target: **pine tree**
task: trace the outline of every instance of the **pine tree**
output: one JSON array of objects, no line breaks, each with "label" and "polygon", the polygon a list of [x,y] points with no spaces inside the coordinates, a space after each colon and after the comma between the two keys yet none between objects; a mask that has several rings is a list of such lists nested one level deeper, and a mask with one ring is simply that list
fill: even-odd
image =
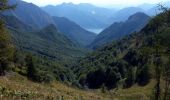
[{"label": "pine tree", "polygon": [[26,58],[26,62],[28,67],[27,70],[27,77],[30,79],[35,81],[36,79],[36,75],[37,71],[35,66],[35,62],[34,58],[30,55],[29,54]]},{"label": "pine tree", "polygon": [[[11,62],[13,55],[13,47],[10,40],[10,37],[6,29],[5,28],[3,21],[0,19],[0,75],[5,75],[5,70],[9,69],[8,68],[9,62]],[[9,6],[7,3],[9,2],[6,0],[1,0],[0,3],[0,13],[6,10],[13,8],[15,6]]]}]

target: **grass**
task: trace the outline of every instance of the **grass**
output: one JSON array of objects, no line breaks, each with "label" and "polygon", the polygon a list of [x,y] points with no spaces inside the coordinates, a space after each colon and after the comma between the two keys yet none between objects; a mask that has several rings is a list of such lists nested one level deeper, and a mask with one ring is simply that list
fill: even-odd
[{"label": "grass", "polygon": [[142,86],[134,85],[133,87],[126,89],[121,89],[116,92],[117,95],[118,93],[117,98],[119,98],[121,100],[150,100],[151,95],[153,94],[153,90],[155,85],[155,81],[153,80],[151,80],[149,84],[146,86],[140,87]]},{"label": "grass", "polygon": [[127,89],[123,89],[108,91],[106,93],[102,93],[100,89],[98,90],[83,90],[71,87],[72,86],[68,86],[59,82],[54,82],[50,84],[43,84],[37,83],[27,80],[28,79],[15,73],[10,74],[12,75],[8,75],[4,77],[0,77],[0,99],[7,100],[31,100],[149,100],[150,94],[151,96],[152,90],[155,82],[153,79],[147,86],[141,87],[140,87],[136,85],[132,87]]}]

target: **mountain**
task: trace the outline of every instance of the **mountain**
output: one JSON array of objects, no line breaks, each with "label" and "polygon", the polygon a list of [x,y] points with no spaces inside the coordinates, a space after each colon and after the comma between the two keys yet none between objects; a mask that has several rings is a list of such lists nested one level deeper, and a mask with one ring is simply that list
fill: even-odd
[{"label": "mountain", "polygon": [[77,5],[72,3],[63,3],[63,4],[55,6],[50,5],[42,8],[45,11],[51,15],[51,16],[64,17],[68,18],[68,19],[73,21],[80,25],[81,27],[86,28],[101,28],[106,27],[107,23],[106,24],[106,19],[110,17],[115,11],[113,8],[113,10],[111,9],[101,8],[91,5],[92,4],[82,3]]},{"label": "mountain", "polygon": [[[4,13],[2,14],[8,16],[13,16],[19,20],[23,23],[30,27],[34,28],[34,32],[36,29],[37,31],[46,27],[50,25],[51,24],[55,25],[60,32],[67,36],[67,38],[68,38],[76,44],[80,46],[84,46],[89,44],[94,40],[95,34],[91,32],[89,32],[85,30],[75,23],[71,21],[60,18],[61,20],[61,21],[56,18],[55,19],[48,14],[40,8],[37,6],[31,3],[29,3],[19,0],[9,0],[9,4],[17,4],[17,6],[15,10],[11,10]],[[20,25],[21,27],[17,27],[21,30],[22,28],[22,25]],[[68,29],[64,28],[65,26],[66,25]],[[11,23],[9,24],[14,24],[15,22]],[[11,25],[14,26],[16,25]],[[25,26],[24,24],[23,26]],[[71,23],[73,24],[70,24]]]},{"label": "mountain", "polygon": [[114,23],[109,27],[107,28],[99,34],[96,38],[92,43],[91,45],[95,47],[97,47],[107,43],[109,43],[115,40],[118,40],[131,33],[140,31],[148,22],[150,18],[149,16],[143,13],[139,12],[137,13],[136,13],[128,18],[129,19],[124,22],[121,22],[117,23],[119,22]]},{"label": "mountain", "polygon": [[53,19],[57,28],[58,28],[58,30],[65,34],[71,41],[72,39],[74,43],[75,41],[75,43],[80,45],[83,46],[89,45],[95,38],[96,34],[91,32],[87,31],[77,24],[72,21],[68,20],[67,18],[61,17],[53,17]]},{"label": "mountain", "polygon": [[7,27],[14,30],[16,29],[21,31],[24,32],[28,32],[36,30],[37,29],[33,29],[35,28],[24,23],[18,19],[14,16],[5,16],[0,14],[0,18],[4,20]]},{"label": "mountain", "polygon": [[124,8],[120,10],[113,14],[111,18],[108,19],[108,20],[110,23],[111,24],[115,22],[120,22],[125,21],[129,18],[128,17],[138,12],[144,12],[146,11],[141,8],[137,7],[126,7],[128,8]]},{"label": "mountain", "polygon": [[49,58],[54,59],[58,61],[64,61],[67,59],[71,59],[76,58],[82,56],[87,52],[83,49],[79,47],[75,44],[62,33],[59,32],[55,25],[51,24],[42,29],[38,30],[24,23],[18,19],[14,16],[0,16],[5,22],[11,34],[12,38],[13,41],[17,48],[22,50],[31,52],[35,54],[44,56]]},{"label": "mountain", "polygon": [[17,6],[15,10],[8,11],[3,14],[10,16],[14,16],[23,22],[29,25],[37,28],[38,29],[48,26],[49,24],[53,24],[53,20],[52,19],[47,13],[42,10],[37,6],[31,3],[29,3],[19,0],[9,0],[9,4],[17,4]]}]

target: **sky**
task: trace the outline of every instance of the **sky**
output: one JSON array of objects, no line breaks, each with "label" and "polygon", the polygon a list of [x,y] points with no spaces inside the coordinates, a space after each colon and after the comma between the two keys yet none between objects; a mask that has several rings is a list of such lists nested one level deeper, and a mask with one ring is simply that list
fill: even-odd
[{"label": "sky", "polygon": [[111,5],[116,6],[116,5],[119,6],[135,6],[145,3],[149,3],[153,4],[163,2],[170,1],[170,0],[24,0],[22,1],[31,2],[39,6],[43,6],[51,4],[49,5],[55,5],[60,4],[64,2],[68,3],[71,2],[76,4],[83,3],[89,3],[93,4],[97,6],[102,6],[104,7],[109,6],[113,6]]}]

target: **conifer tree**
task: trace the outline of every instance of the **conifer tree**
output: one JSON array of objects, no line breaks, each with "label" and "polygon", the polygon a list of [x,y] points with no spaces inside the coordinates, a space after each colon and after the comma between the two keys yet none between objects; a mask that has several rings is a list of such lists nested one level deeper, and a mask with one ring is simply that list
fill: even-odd
[{"label": "conifer tree", "polygon": [[[9,69],[8,68],[9,62],[11,62],[13,55],[13,47],[11,43],[10,37],[8,32],[5,28],[4,23],[1,18],[0,21],[0,75],[5,75],[5,70]],[[0,15],[3,11],[8,10],[14,8],[14,6],[9,6],[8,4],[8,0],[1,0],[0,3]]]}]

